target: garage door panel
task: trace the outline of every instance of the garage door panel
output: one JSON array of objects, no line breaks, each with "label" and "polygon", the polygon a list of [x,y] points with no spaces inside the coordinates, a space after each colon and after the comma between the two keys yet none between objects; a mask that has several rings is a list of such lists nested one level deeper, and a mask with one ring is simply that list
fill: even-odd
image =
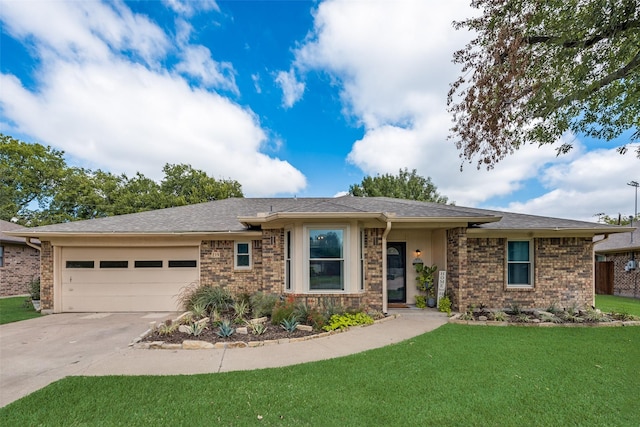
[{"label": "garage door panel", "polygon": [[[62,248],[62,257],[63,261],[61,291],[63,311],[173,311],[181,309],[178,299],[182,289],[199,280],[199,267],[169,268],[168,260],[196,260],[199,266],[199,247],[164,247],[162,248]],[[100,268],[100,261],[128,261],[128,268]],[[162,261],[162,267],[135,268],[135,261]],[[74,268],[79,264],[75,263],[67,264],[67,261],[94,261],[94,268]]]},{"label": "garage door panel", "polygon": [[[74,312],[128,312],[151,311],[168,311],[167,306],[177,306],[175,299],[165,296],[155,296],[147,298],[144,305],[144,309],[141,309],[140,298],[135,296],[103,296],[99,299],[88,299],[85,297],[74,297],[68,296],[65,302],[65,311]],[[172,309],[171,311],[178,309]]]}]

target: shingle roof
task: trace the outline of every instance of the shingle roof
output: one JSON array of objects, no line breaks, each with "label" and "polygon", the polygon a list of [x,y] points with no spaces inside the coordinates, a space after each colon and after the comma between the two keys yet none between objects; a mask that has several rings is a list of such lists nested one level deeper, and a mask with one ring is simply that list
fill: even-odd
[{"label": "shingle roof", "polygon": [[601,241],[595,242],[594,248],[595,252],[616,252],[635,251],[640,250],[640,227],[637,227],[631,234],[631,232],[615,234],[610,235],[609,238]]},{"label": "shingle roof", "polygon": [[328,214],[346,214],[353,213],[355,218],[360,214],[372,213],[391,214],[392,220],[399,219],[462,219],[477,228],[505,230],[518,229],[528,230],[541,229],[591,229],[617,233],[616,227],[602,224],[503,212],[426,202],[380,197],[365,198],[361,197],[344,196],[336,198],[233,198],[198,204],[98,219],[57,224],[23,230],[30,235],[53,233],[69,233],[73,234],[94,233],[189,233],[234,232],[246,231],[248,227],[239,221],[238,217],[256,217],[260,214],[286,213],[294,215],[298,213],[302,215],[311,213]]},{"label": "shingle roof", "polygon": [[11,222],[0,220],[0,242],[20,243],[25,244],[25,239],[20,237],[10,236],[4,233],[4,231],[17,231],[26,229],[27,228]]}]

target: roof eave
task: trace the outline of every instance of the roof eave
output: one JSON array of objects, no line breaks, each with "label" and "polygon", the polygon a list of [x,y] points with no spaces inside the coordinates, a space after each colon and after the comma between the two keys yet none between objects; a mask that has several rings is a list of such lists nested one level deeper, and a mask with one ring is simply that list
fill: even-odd
[{"label": "roof eave", "polygon": [[605,229],[601,228],[579,228],[557,227],[550,227],[546,228],[474,228],[466,230],[468,235],[501,235],[510,234],[527,235],[545,237],[593,237],[599,235],[607,235],[611,234],[629,232],[628,228]]},{"label": "roof eave", "polygon": [[214,237],[233,235],[233,236],[250,237],[263,235],[261,231],[239,230],[229,230],[225,231],[203,231],[181,232],[157,232],[153,231],[145,232],[115,232],[111,231],[97,232],[43,232],[39,233],[35,232],[11,234],[20,237],[37,237],[41,240],[47,240],[47,238],[66,237],[84,237],[88,238],[95,237],[124,237],[128,238],[143,237]]}]

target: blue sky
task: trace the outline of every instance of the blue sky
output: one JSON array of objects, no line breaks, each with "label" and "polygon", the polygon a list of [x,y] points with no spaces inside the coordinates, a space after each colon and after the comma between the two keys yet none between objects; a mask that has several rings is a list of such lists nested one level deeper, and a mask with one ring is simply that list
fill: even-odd
[{"label": "blue sky", "polygon": [[629,141],[628,133],[612,144],[566,135],[577,147],[568,155],[557,158],[553,147],[525,147],[488,172],[467,164],[461,173],[458,153],[447,137],[451,119],[446,112],[446,92],[459,71],[451,62],[452,53],[470,40],[470,34],[452,29],[451,22],[474,14],[466,1],[432,2],[421,0],[244,1],[178,0],[121,2],[45,0],[0,0],[0,131],[26,141],[43,143],[65,151],[69,164],[131,175],[138,171],[159,180],[164,163],[187,163],[216,177],[238,179],[246,196],[335,196],[368,175],[395,173],[404,166],[432,179],[441,193],[460,205],[494,208],[543,215],[593,220],[596,212],[632,214],[634,190],[625,183],[640,179],[640,161],[631,154],[619,156],[614,147]]}]

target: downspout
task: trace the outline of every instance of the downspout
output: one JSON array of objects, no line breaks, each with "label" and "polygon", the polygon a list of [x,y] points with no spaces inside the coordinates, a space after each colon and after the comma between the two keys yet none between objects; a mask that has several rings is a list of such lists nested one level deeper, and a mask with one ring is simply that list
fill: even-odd
[{"label": "downspout", "polygon": [[387,237],[391,229],[391,223],[388,219],[386,222],[386,228],[383,233],[382,240],[382,252],[383,250],[382,259],[382,299],[382,312],[386,315],[388,311],[387,274]]},{"label": "downspout", "polygon": [[25,239],[25,243],[29,246],[39,251],[41,251],[41,247],[31,242],[31,237],[26,237]]}]

